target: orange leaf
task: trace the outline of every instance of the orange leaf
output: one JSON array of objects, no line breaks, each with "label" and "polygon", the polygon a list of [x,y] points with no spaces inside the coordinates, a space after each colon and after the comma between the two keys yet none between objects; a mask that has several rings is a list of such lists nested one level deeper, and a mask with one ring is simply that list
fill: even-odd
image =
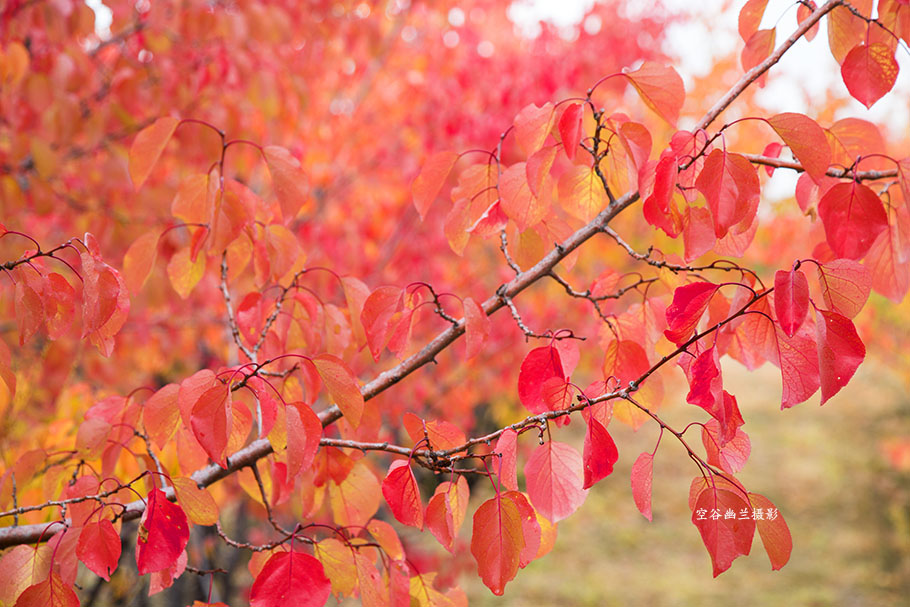
[{"label": "orange leaf", "polygon": [[482,349],[484,344],[488,337],[491,330],[491,323],[488,316],[484,312],[480,305],[475,302],[472,298],[466,297],[463,302],[464,306],[466,346],[466,358],[470,359],[477,355]]},{"label": "orange leaf", "polygon": [[56,572],[51,572],[48,578],[43,581],[26,588],[15,603],[16,607],[79,607],[80,603],[78,597],[71,586],[66,584]]},{"label": "orange leaf", "polygon": [[636,70],[623,72],[628,79],[638,92],[641,99],[646,105],[670,124],[675,125],[685,98],[685,89],[682,79],[672,67],[661,65],[647,60]]},{"label": "orange leaf", "polygon": [[143,185],[180,122],[177,118],[166,116],[158,119],[152,124],[141,130],[132,143],[129,154],[129,172],[134,186],[137,190]]},{"label": "orange leaf", "polygon": [[287,149],[277,146],[266,146],[262,151],[272,179],[274,192],[278,198],[283,217],[286,223],[295,217],[306,200],[306,177],[298,160],[292,156]]},{"label": "orange leaf", "polygon": [[157,257],[158,234],[154,231],[149,231],[140,236],[128,249],[123,259],[123,274],[125,282],[132,293],[138,293],[146,282]]},{"label": "orange leaf", "polygon": [[171,258],[167,266],[167,274],[174,289],[182,299],[186,299],[201,279],[204,273],[206,264],[206,260],[205,256],[198,256],[195,261],[191,260],[189,248],[185,248],[176,252]]},{"label": "orange leaf", "polygon": [[[756,527],[772,566],[772,570],[780,570],[789,560],[792,549],[792,538],[788,526],[772,502],[762,495],[750,492],[748,494],[750,503],[755,511],[762,510],[762,518],[756,520]],[[773,518],[769,518],[769,513]]]},{"label": "orange leaf", "polygon": [[341,360],[334,356],[327,354],[322,354],[310,359],[322,379],[330,396],[338,406],[351,426],[355,428],[359,425],[363,411],[364,401],[356,378],[352,370]]},{"label": "orange leaf", "polygon": [[793,154],[813,180],[818,182],[824,177],[831,160],[831,152],[825,133],[815,121],[805,115],[797,113],[781,113],[769,118],[768,122],[790,149]]},{"label": "orange leaf", "polygon": [[421,219],[425,218],[426,214],[452,170],[458,158],[458,154],[452,151],[441,151],[431,156],[424,164],[419,175],[415,179],[411,188],[415,206]]},{"label": "orange leaf", "polygon": [[577,165],[562,174],[559,181],[559,192],[560,202],[564,209],[571,215],[586,222],[594,218],[608,203],[608,198],[603,184],[592,167]]},{"label": "orange leaf", "polygon": [[500,493],[482,504],[474,514],[471,552],[478,564],[478,572],[484,583],[495,595],[502,595],[506,584],[515,577],[519,568],[519,560],[524,544],[524,537],[522,531],[522,518],[517,505],[511,499],[503,499]]},{"label": "orange leaf", "polygon": [[526,105],[514,119],[515,137],[518,144],[527,156],[531,156],[541,148],[555,123],[555,109],[552,103],[547,102],[540,108],[533,104]]},{"label": "orange leaf", "polygon": [[194,524],[207,526],[216,524],[219,519],[219,507],[207,489],[199,487],[192,478],[176,477],[171,479],[179,503],[188,517]]},{"label": "orange leaf", "polygon": [[748,0],[740,11],[738,18],[738,31],[743,42],[747,42],[758,29],[766,8],[768,0]]},{"label": "orange leaf", "polygon": [[[774,49],[776,38],[776,32],[774,28],[756,31],[748,40],[741,54],[741,63],[744,71],[748,71],[758,65],[768,57]],[[764,74],[759,82],[763,82]]]}]

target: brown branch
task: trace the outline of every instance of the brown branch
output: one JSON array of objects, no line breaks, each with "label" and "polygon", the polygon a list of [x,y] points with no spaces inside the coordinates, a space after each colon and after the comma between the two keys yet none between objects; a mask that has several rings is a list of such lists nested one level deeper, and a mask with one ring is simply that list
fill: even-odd
[{"label": "brown branch", "polygon": [[[844,179],[849,178],[858,181],[871,181],[885,179],[894,178],[899,176],[899,169],[895,169],[874,171],[856,171],[846,168],[842,168],[830,167],[826,172],[827,177],[840,178]],[[751,163],[759,165],[792,170],[799,172],[804,172],[805,170],[799,162],[760,155],[758,154],[742,154]]]},{"label": "brown branch", "polygon": [[790,37],[786,40],[765,60],[745,73],[737,83],[722,97],[714,105],[697,124],[693,131],[704,130],[738,97],[759,78],[781,59],[783,55],[825,15],[837,7],[844,4],[844,0],[830,0],[817,9],[804,21],[798,27]]}]

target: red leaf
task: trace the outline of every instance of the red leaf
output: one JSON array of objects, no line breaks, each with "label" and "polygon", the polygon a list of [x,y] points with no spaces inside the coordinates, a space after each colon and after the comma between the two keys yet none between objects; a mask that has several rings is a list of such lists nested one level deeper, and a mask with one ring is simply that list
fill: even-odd
[{"label": "red leaf", "polygon": [[563,149],[570,160],[574,160],[580,143],[582,132],[582,123],[584,108],[581,103],[573,103],[568,105],[561,116],[558,124],[558,128],[563,145]]},{"label": "red leaf", "polygon": [[852,322],[847,318],[834,312],[819,310],[816,316],[816,325],[821,391],[821,404],[823,404],[847,384],[865,357],[865,347],[860,339]]},{"label": "red leaf", "polygon": [[500,455],[499,467],[494,470],[499,477],[502,484],[510,490],[514,491],[518,491],[517,474],[517,433],[511,429],[506,429],[500,436],[492,452]]},{"label": "red leaf", "polygon": [[690,338],[712,297],[719,287],[711,282],[697,282],[681,286],[674,293],[673,301],[666,311],[666,317],[669,328],[663,333],[669,340],[678,346]]},{"label": "red leaf", "polygon": [[466,358],[470,359],[477,355],[481,350],[490,333],[491,325],[489,318],[484,312],[480,305],[475,302],[472,298],[466,297],[463,302],[464,306],[466,351]]},{"label": "red leaf", "polygon": [[474,514],[471,547],[471,552],[478,566],[478,573],[484,583],[495,595],[502,595],[506,584],[515,577],[519,568],[520,557],[524,544],[524,536],[522,526],[522,516],[516,503],[510,499],[502,499],[502,493],[484,502]]},{"label": "red leaf", "polygon": [[89,569],[107,581],[111,580],[109,575],[116,570],[121,553],[121,544],[120,537],[110,520],[103,519],[99,521],[86,524],[81,531],[76,549],[77,556]]},{"label": "red leaf", "polygon": [[555,116],[555,109],[552,103],[547,102],[540,109],[535,104],[530,104],[523,108],[514,119],[515,139],[527,156],[531,156],[542,147],[554,124]]},{"label": "red leaf", "polygon": [[585,500],[587,493],[583,486],[583,458],[571,445],[550,441],[534,450],[524,469],[529,497],[536,510],[543,516],[554,523],[571,515]]},{"label": "red leaf", "polygon": [[[750,492],[748,495],[751,506],[755,511],[762,510],[762,518],[757,518],[756,526],[773,570],[780,570],[789,560],[792,549],[792,538],[788,526],[773,503],[764,496]],[[769,519],[769,514],[774,517]]]},{"label": "red leaf", "polygon": [[821,288],[824,301],[829,310],[850,318],[855,317],[864,306],[869,296],[872,279],[869,269],[855,261],[848,259],[836,259],[817,266],[819,283]]},{"label": "red leaf", "polygon": [[307,179],[298,160],[287,149],[277,146],[266,146],[262,150],[272,181],[274,191],[279,203],[284,221],[288,222],[295,217],[306,200],[307,194]]},{"label": "red leaf", "polygon": [[[692,517],[692,521],[697,527],[712,560],[714,577],[727,570],[737,556],[749,554],[756,526],[751,516],[742,519],[738,518],[741,512],[750,510],[750,506],[742,496],[727,489],[721,489],[716,486],[708,486],[703,489],[695,501]],[[726,518],[728,512],[733,512],[733,518]],[[718,518],[713,518],[714,513],[719,513]]]},{"label": "red leaf", "polygon": [[790,271],[778,270],[775,275],[774,288],[774,297],[775,311],[778,322],[786,335],[791,338],[804,322],[809,306],[809,296],[808,281],[804,273],[800,269]]},{"label": "red leaf", "polygon": [[848,90],[853,97],[869,108],[893,88],[899,71],[899,66],[895,59],[893,50],[885,43],[873,43],[869,45],[860,43],[847,54],[841,66],[841,75]]},{"label": "red leaf", "polygon": [[256,577],[250,591],[250,607],[285,607],[289,605],[296,607],[322,607],[327,601],[331,591],[331,585],[324,572],[322,564],[313,556],[293,551],[273,554]]},{"label": "red leaf", "polygon": [[174,132],[180,121],[176,118],[166,116],[159,118],[153,123],[138,133],[131,146],[129,156],[129,171],[131,179],[135,188],[139,189],[147,178]]},{"label": "red leaf", "polygon": [[652,504],[653,454],[645,452],[640,454],[632,466],[631,477],[631,486],[635,503],[640,512],[650,521],[652,520]]},{"label": "red leaf", "polygon": [[869,187],[856,182],[835,184],[821,198],[818,208],[819,215],[824,225],[827,243],[838,257],[853,259],[859,259],[865,256],[878,234],[888,228],[887,215],[880,199]]},{"label": "red leaf", "polygon": [[790,149],[793,154],[813,180],[818,182],[824,177],[831,161],[831,150],[824,132],[816,122],[803,114],[795,113],[783,113],[770,117],[767,121]]},{"label": "red leaf", "polygon": [[382,493],[386,500],[392,513],[398,521],[406,525],[413,526],[423,530],[423,506],[416,480],[407,460],[395,460],[391,465],[388,473],[382,483]]},{"label": "red leaf", "polygon": [[682,79],[673,68],[649,61],[645,61],[637,70],[622,72],[635,88],[641,99],[646,105],[674,127],[678,119],[679,113],[685,99],[685,89]]},{"label": "red leaf", "polygon": [[293,402],[286,405],[287,455],[287,482],[292,485],[295,477],[312,466],[318,451],[323,428],[319,418],[307,404],[302,402]]},{"label": "red leaf", "polygon": [[421,219],[425,218],[426,214],[455,165],[459,155],[452,151],[442,151],[436,153],[426,160],[419,175],[415,179],[411,188],[415,206]]},{"label": "red leaf", "polygon": [[137,567],[140,575],[170,568],[183,552],[189,538],[189,529],[186,515],[179,506],[168,501],[163,491],[154,487],[148,495],[146,508],[141,519],[136,552]]},{"label": "red leaf", "polygon": [[600,480],[612,473],[613,467],[619,456],[615,443],[607,430],[593,415],[588,419],[583,451],[584,473],[583,489],[588,489]]},{"label": "red leaf", "polygon": [[51,572],[46,580],[27,587],[19,596],[14,607],[79,607],[80,603],[78,597],[71,586],[66,584],[56,572]]},{"label": "red leaf", "polygon": [[202,393],[193,408],[191,415],[191,426],[196,439],[213,461],[226,468],[225,453],[232,425],[232,400],[229,385],[219,383]]},{"label": "red leaf", "polygon": [[392,328],[396,325],[403,307],[403,292],[400,288],[391,286],[382,286],[374,290],[363,303],[360,318],[373,359],[378,361],[391,336]]},{"label": "red leaf", "polygon": [[788,408],[805,401],[817,391],[820,385],[819,365],[817,348],[812,323],[807,320],[792,338],[786,336],[779,328],[775,327],[777,342],[777,362],[781,370],[783,386],[782,391],[782,409]]},{"label": "red leaf", "polygon": [[548,345],[531,350],[526,356],[520,368],[518,383],[519,398],[523,405],[534,415],[549,410],[543,396],[543,386],[546,381],[553,377],[564,380],[563,368],[558,350],[552,346]]},{"label": "red leaf", "polygon": [[327,354],[322,354],[309,360],[315,367],[325,385],[330,397],[339,408],[353,428],[358,428],[363,413],[364,401],[357,379],[353,372],[340,358]]},{"label": "red leaf", "polygon": [[715,235],[719,238],[723,237],[731,228],[745,222],[749,225],[754,217],[757,210],[760,193],[760,184],[756,170],[744,156],[716,148],[707,157],[703,168],[696,180],[696,188],[704,194],[714,221]]},{"label": "red leaf", "polygon": [[678,159],[672,155],[662,156],[655,166],[654,184],[651,195],[645,199],[642,210],[646,221],[652,226],[662,229],[668,236],[675,238],[683,230],[683,218],[673,198],[675,190],[678,170]]},{"label": "red leaf", "polygon": [[425,517],[426,525],[437,540],[450,552],[454,553],[455,541],[459,530],[466,516],[469,497],[469,490],[467,482],[460,474],[455,482],[444,482],[438,485],[427,507]]}]

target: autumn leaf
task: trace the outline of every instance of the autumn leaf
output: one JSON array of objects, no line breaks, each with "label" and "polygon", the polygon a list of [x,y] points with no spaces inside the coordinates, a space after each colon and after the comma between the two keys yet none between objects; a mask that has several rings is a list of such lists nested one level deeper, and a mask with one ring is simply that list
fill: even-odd
[{"label": "autumn leaf", "polygon": [[818,281],[821,288],[824,301],[829,310],[850,318],[855,317],[864,306],[869,296],[872,280],[870,271],[863,265],[849,259],[837,259],[817,266]]},{"label": "autumn leaf", "polygon": [[588,420],[584,443],[583,457],[584,467],[584,478],[583,489],[588,489],[600,480],[612,473],[613,467],[619,456],[615,443],[606,428],[596,418],[592,417]]},{"label": "autumn leaf", "polygon": [[645,61],[637,70],[622,72],[635,88],[643,102],[651,109],[670,124],[675,125],[685,98],[685,89],[682,79],[673,68],[649,61]]},{"label": "autumn leaf", "polygon": [[809,305],[809,292],[808,281],[805,275],[801,270],[796,269],[789,271],[779,270],[775,273],[774,288],[774,302],[777,319],[786,335],[791,338],[801,326],[807,314]]},{"label": "autumn leaf", "polygon": [[831,151],[824,132],[816,122],[803,114],[795,113],[780,113],[769,118],[768,122],[781,138],[812,179],[818,182],[824,177],[831,160]]},{"label": "autumn leaf", "polygon": [[438,485],[426,508],[425,516],[426,526],[443,547],[454,554],[455,540],[467,513],[469,494],[469,487],[463,476],[459,475],[455,481],[444,481]]},{"label": "autumn leaf", "polygon": [[325,576],[322,564],[315,557],[292,550],[273,554],[256,577],[250,591],[250,607],[284,607],[292,604],[296,607],[322,607],[327,600],[331,591],[331,585]]},{"label": "autumn leaf", "polygon": [[522,530],[522,517],[516,504],[511,499],[504,499],[498,492],[496,496],[484,502],[476,511],[473,518],[473,530],[471,544],[471,552],[478,566],[478,573],[486,586],[496,595],[502,595],[506,584],[514,578],[518,571],[521,552],[524,546],[524,538]]},{"label": "autumn leaf", "polygon": [[322,354],[310,359],[323,381],[331,399],[338,405],[348,422],[355,428],[359,425],[363,413],[364,401],[358,382],[353,372],[343,360],[329,354]]},{"label": "autumn leaf", "polygon": [[131,245],[124,257],[123,266],[123,274],[126,283],[132,293],[139,292],[147,280],[157,256],[158,235],[154,232],[146,232]]},{"label": "autumn leaf", "polygon": [[819,215],[823,223],[828,244],[837,256],[850,259],[859,259],[865,256],[878,234],[886,229],[888,225],[887,215],[880,199],[868,186],[855,182],[835,184],[821,198],[818,208]]},{"label": "autumn leaf", "polygon": [[189,538],[189,528],[186,515],[179,506],[168,501],[164,492],[154,487],[147,497],[146,508],[141,519],[136,552],[136,559],[139,575],[169,569],[176,561],[185,548]]},{"label": "autumn leaf", "polygon": [[674,293],[672,304],[666,308],[666,316],[668,327],[664,334],[674,344],[679,345],[688,340],[691,336],[714,294],[717,292],[718,286],[709,282],[696,282],[678,287]]},{"label": "autumn leaf", "polygon": [[[788,562],[792,551],[792,539],[788,526],[773,503],[764,496],[750,492],[748,495],[750,504],[754,511],[762,511],[762,518],[757,518],[756,527],[772,566],[772,570],[779,570]],[[770,511],[774,513],[774,518],[769,518]]]},{"label": "autumn leaf", "polygon": [[714,221],[715,233],[718,238],[723,237],[732,228],[743,222],[751,222],[757,210],[760,192],[758,176],[752,164],[742,155],[715,149],[706,159],[703,168],[696,181],[696,186],[705,196]]},{"label": "autumn leaf", "polygon": [[826,402],[847,384],[865,357],[865,347],[860,339],[852,322],[847,318],[835,312],[819,310],[816,315],[816,323],[821,392],[821,405]]},{"label": "autumn leaf", "polygon": [[517,459],[517,433],[511,429],[506,429],[499,437],[492,452],[500,456],[495,471],[499,477],[502,484],[510,490],[514,491],[518,490],[516,463]]},{"label": "autumn leaf", "polygon": [[177,118],[166,116],[157,119],[154,123],[144,128],[134,139],[129,152],[129,173],[135,189],[139,189],[147,179],[164,149],[180,122]]},{"label": "autumn leaf", "polygon": [[582,132],[582,123],[584,111],[584,106],[579,103],[573,103],[567,105],[560,118],[558,124],[558,129],[565,153],[569,160],[574,160],[580,143]]},{"label": "autumn leaf", "polygon": [[639,455],[632,467],[631,478],[631,484],[634,502],[639,511],[650,521],[652,520],[652,511],[651,507],[652,497],[653,461],[653,454],[645,452]]},{"label": "autumn leaf", "polygon": [[433,155],[425,161],[420,173],[414,181],[411,188],[414,204],[422,221],[436,197],[458,160],[458,155],[451,151],[441,151]]},{"label": "autumn leaf", "polygon": [[307,179],[298,160],[286,149],[278,146],[266,146],[261,150],[272,179],[274,191],[278,199],[284,221],[288,222],[296,216],[307,199]]},{"label": "autumn leaf", "polygon": [[555,347],[548,345],[531,350],[526,356],[521,365],[518,378],[518,390],[521,403],[532,413],[536,414],[548,410],[543,394],[544,383],[551,378],[555,377],[564,381],[563,368],[559,352]]},{"label": "autumn leaf", "polygon": [[81,530],[76,550],[79,560],[100,577],[108,581],[110,580],[110,575],[116,570],[121,552],[121,544],[120,537],[110,520],[103,519],[86,524]]},{"label": "autumn leaf", "polygon": [[232,424],[232,399],[229,385],[219,383],[201,394],[192,409],[190,419],[193,432],[199,443],[213,461],[226,468],[225,453]]},{"label": "autumn leaf", "polygon": [[555,109],[552,103],[547,102],[541,107],[531,104],[524,107],[514,119],[515,137],[518,144],[529,157],[540,149],[554,125],[555,119]]},{"label": "autumn leaf", "polygon": [[848,90],[853,97],[869,108],[893,88],[897,78],[899,67],[894,57],[894,53],[888,45],[881,43],[874,43],[869,45],[862,43],[854,47],[846,56],[841,66],[841,75]]},{"label": "autumn leaf", "polygon": [[395,460],[391,465],[385,478],[382,483],[382,493],[392,513],[399,522],[423,530],[423,518],[424,514],[422,501],[416,479],[407,460]]},{"label": "autumn leaf", "polygon": [[465,328],[466,350],[465,355],[469,360],[479,354],[491,331],[491,322],[479,304],[469,297],[465,297],[463,301],[464,308]]},{"label": "autumn leaf", "polygon": [[[698,495],[693,508],[692,521],[697,527],[712,560],[714,577],[727,570],[732,564],[733,560],[740,556],[749,554],[756,526],[752,517],[749,503],[739,494],[729,490],[719,488],[715,485],[704,488]],[[748,516],[740,518],[742,511],[749,512]],[[726,517],[727,512],[733,512],[733,518]]]},{"label": "autumn leaf", "polygon": [[747,42],[758,29],[766,8],[768,0],[748,0],[740,10],[738,17],[738,31],[743,42]]},{"label": "autumn leaf", "polygon": [[196,481],[191,478],[181,477],[176,477],[171,479],[178,502],[190,521],[195,524],[207,526],[216,524],[219,519],[219,507],[209,491],[203,487],[199,487]]},{"label": "autumn leaf", "polygon": [[15,607],[79,607],[79,599],[70,584],[66,584],[56,572],[50,572],[48,578],[25,589],[15,602]]},{"label": "autumn leaf", "polygon": [[584,486],[584,465],[582,456],[568,444],[552,441],[546,443],[536,448],[527,462],[524,469],[527,485],[527,490],[532,504],[539,513],[552,522],[557,522],[571,515],[584,501],[588,493]]},{"label": "autumn leaf", "polygon": [[287,434],[287,481],[292,484],[294,479],[303,471],[307,470],[313,465],[323,432],[323,427],[317,415],[306,403],[300,402],[289,403],[285,406]]}]

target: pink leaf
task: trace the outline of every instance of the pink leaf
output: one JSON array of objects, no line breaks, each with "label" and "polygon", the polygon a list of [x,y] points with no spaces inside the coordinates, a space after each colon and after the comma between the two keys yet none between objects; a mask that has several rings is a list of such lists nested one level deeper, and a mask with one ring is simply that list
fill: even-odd
[{"label": "pink leaf", "polygon": [[623,72],[626,77],[636,89],[641,99],[646,105],[670,124],[675,125],[678,119],[679,113],[685,99],[685,89],[682,79],[672,67],[663,65],[646,60],[637,70]]},{"label": "pink leaf", "polygon": [[481,350],[491,331],[491,323],[488,316],[484,312],[480,305],[471,298],[467,296],[464,300],[465,332],[466,344],[466,358],[470,359],[477,355]]},{"label": "pink leaf", "polygon": [[824,301],[829,310],[850,318],[855,317],[864,306],[869,296],[872,280],[869,269],[857,262],[849,259],[836,259],[817,267],[819,283],[821,287]]},{"label": "pink leaf", "polygon": [[788,526],[773,503],[761,494],[749,493],[748,495],[751,506],[755,511],[762,510],[762,518],[757,520],[756,526],[773,570],[780,570],[789,560],[792,549],[792,538]]},{"label": "pink leaf", "polygon": [[653,454],[645,452],[640,454],[632,466],[631,479],[631,484],[634,502],[641,513],[650,521],[652,520],[652,502]]},{"label": "pink leaf", "polygon": [[554,523],[567,517],[575,511],[585,500],[587,493],[583,486],[583,460],[581,455],[572,447],[564,443],[550,441],[535,450],[527,462],[524,469],[527,482],[527,490],[533,505],[540,514]]},{"label": "pink leaf", "polygon": [[506,429],[500,436],[492,452],[500,455],[500,461],[499,468],[494,470],[498,475],[503,485],[513,491],[518,491],[517,474],[517,433],[511,429]]}]

